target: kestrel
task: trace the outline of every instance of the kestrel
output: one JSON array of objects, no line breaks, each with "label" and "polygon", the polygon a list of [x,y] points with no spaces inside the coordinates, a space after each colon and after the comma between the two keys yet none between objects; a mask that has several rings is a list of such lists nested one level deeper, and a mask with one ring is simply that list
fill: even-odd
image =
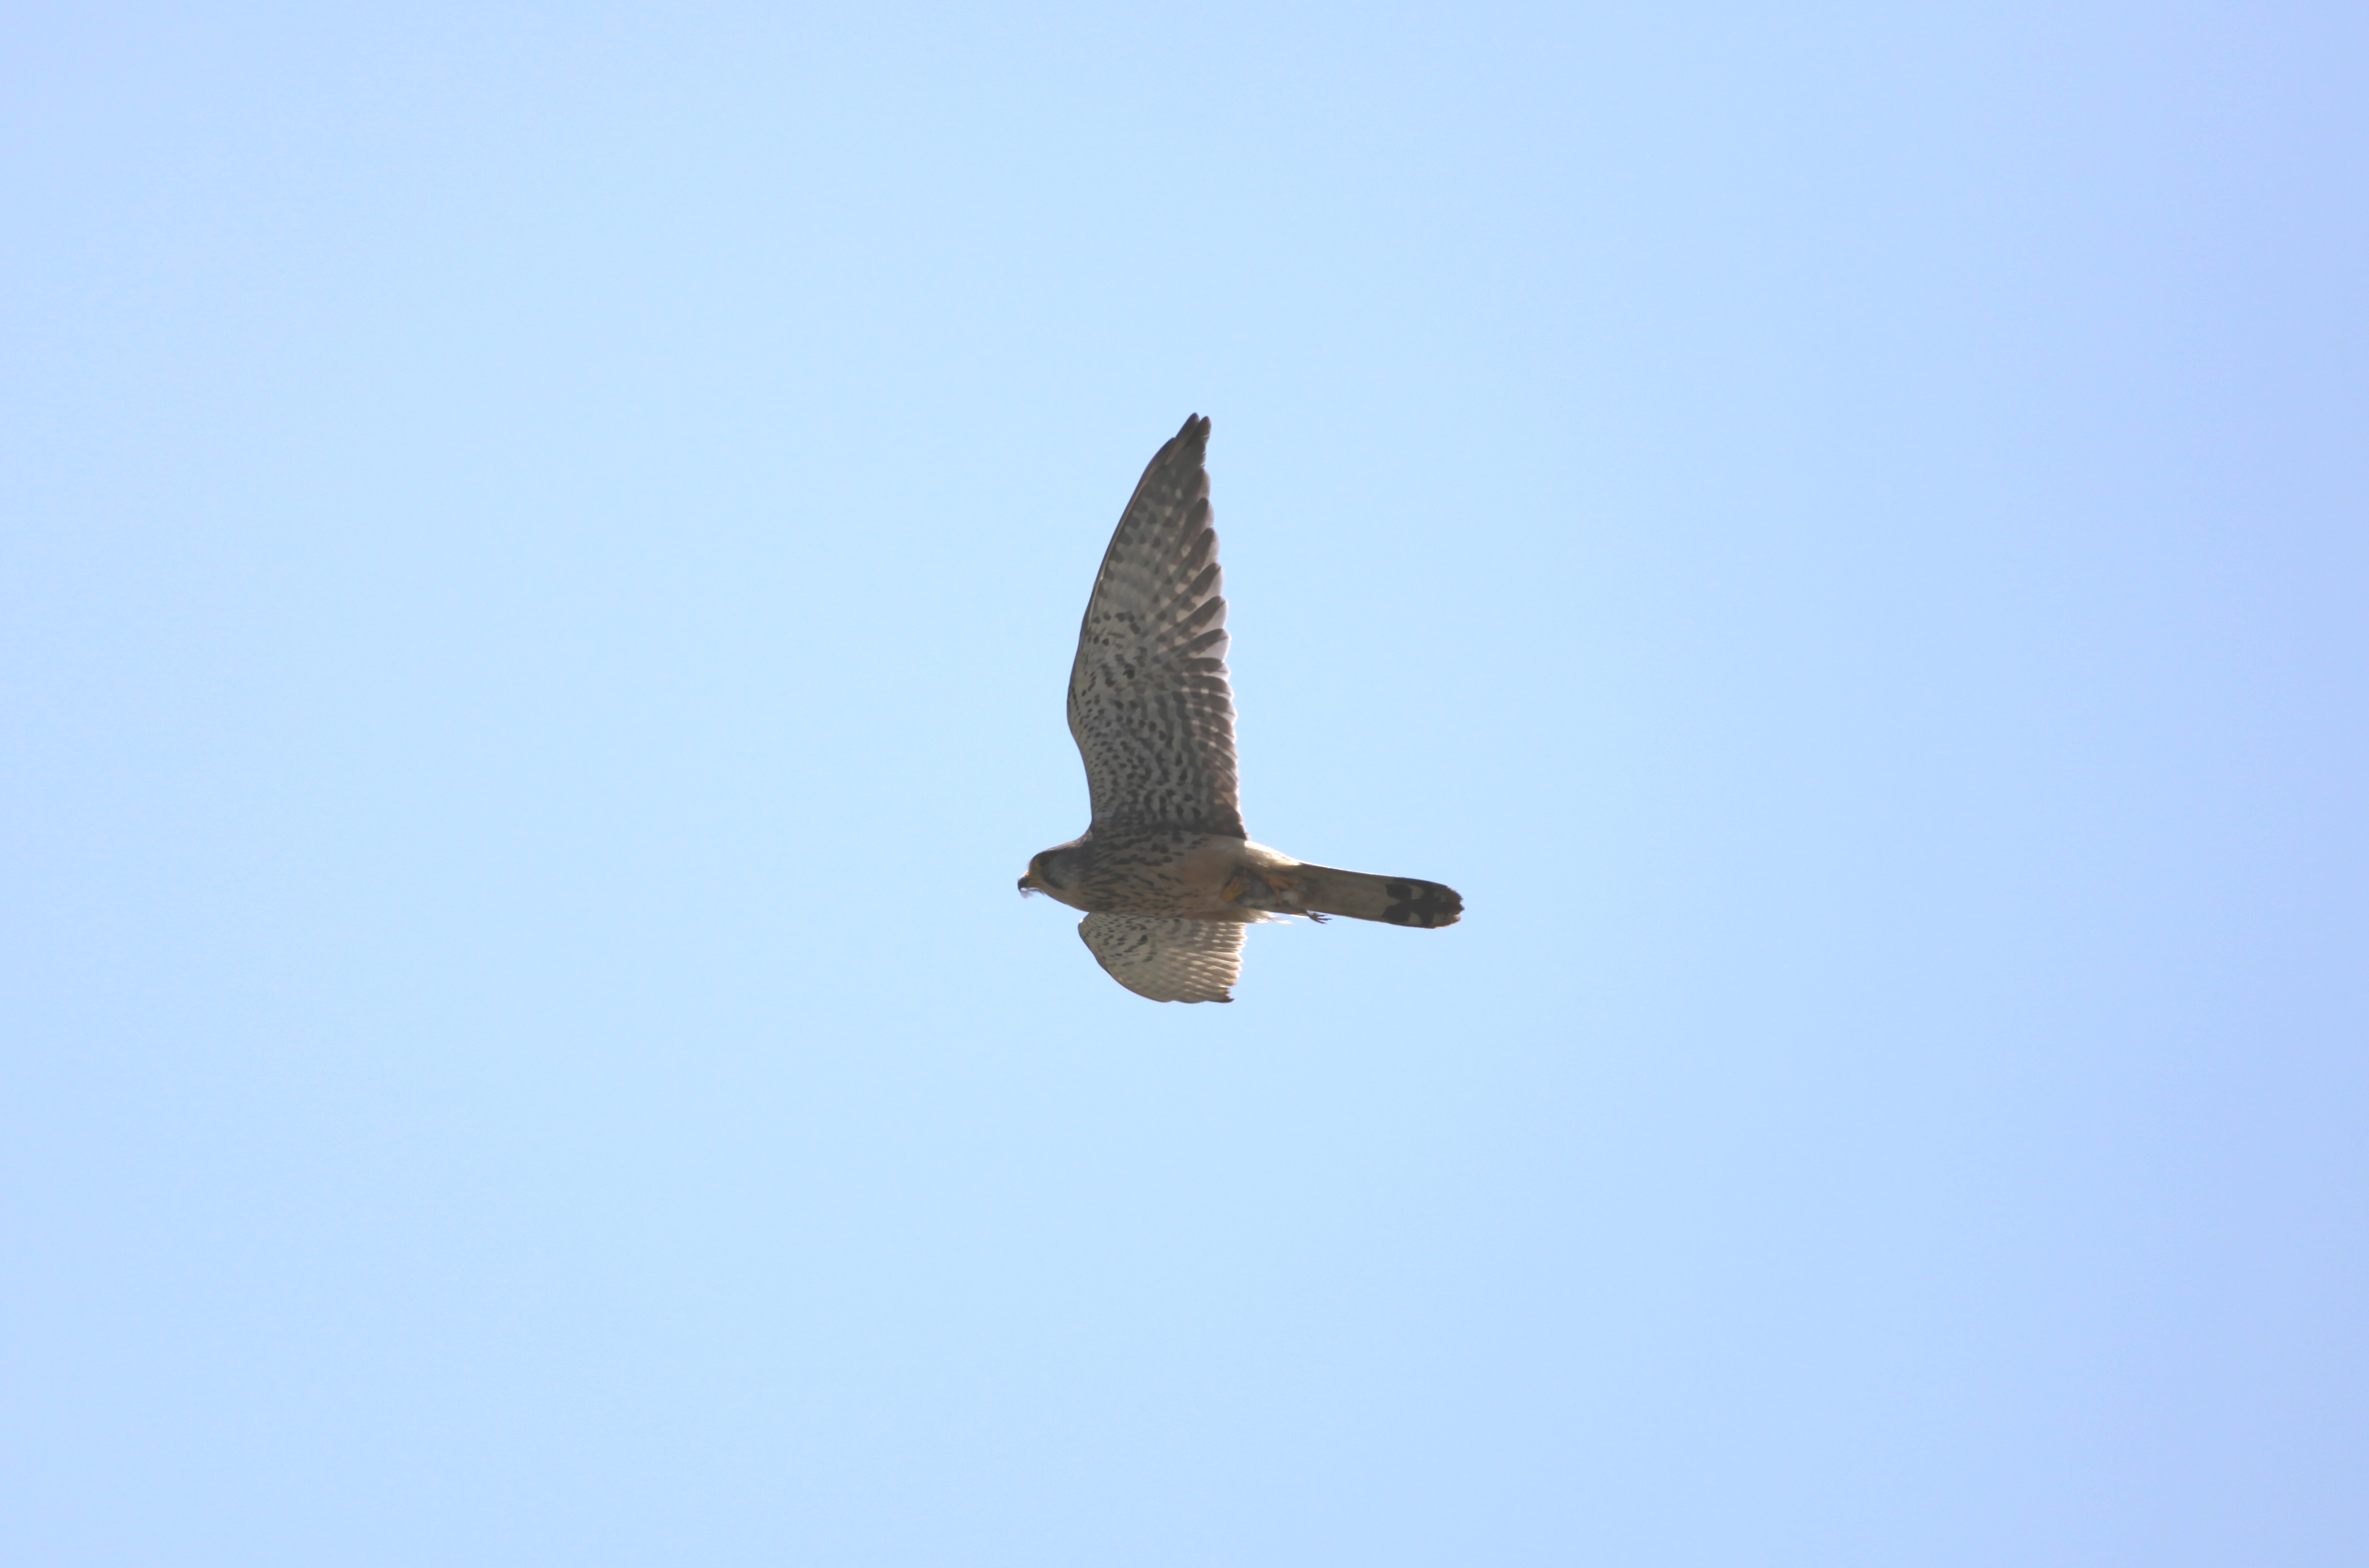
[{"label": "kestrel", "polygon": [[1210,421],[1196,415],[1151,459],[1116,527],[1086,609],[1068,691],[1069,727],[1087,769],[1093,819],[1085,834],[1034,856],[1018,886],[1087,912],[1078,931],[1098,962],[1125,988],[1157,1001],[1230,1001],[1246,925],[1292,914],[1333,915],[1431,929],[1457,922],[1463,906],[1456,891],[1435,882],[1353,872],[1308,864],[1249,841],[1240,813],[1224,602],[1204,463]]}]

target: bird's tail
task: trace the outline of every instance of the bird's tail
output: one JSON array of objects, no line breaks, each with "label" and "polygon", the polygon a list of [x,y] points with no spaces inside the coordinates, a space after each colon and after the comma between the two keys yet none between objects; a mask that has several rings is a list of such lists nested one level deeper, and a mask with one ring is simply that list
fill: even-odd
[{"label": "bird's tail", "polygon": [[1457,922],[1464,908],[1459,895],[1446,886],[1420,879],[1378,876],[1301,863],[1289,870],[1297,902],[1302,910],[1422,928],[1442,927]]}]

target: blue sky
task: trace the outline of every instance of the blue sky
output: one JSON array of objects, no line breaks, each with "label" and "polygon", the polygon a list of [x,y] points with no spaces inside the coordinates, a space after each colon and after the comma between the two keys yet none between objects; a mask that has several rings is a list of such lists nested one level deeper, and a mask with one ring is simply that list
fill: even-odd
[{"label": "blue sky", "polygon": [[[7,1248],[0,1538],[18,1564],[1058,1564],[2352,1565],[2369,1549],[2364,1300],[2364,162],[2363,17],[2337,6],[797,7],[19,6],[0,27],[9,68],[0,594],[8,734],[0,1136]],[[1255,931],[1235,1006],[1157,1007],[1112,986],[1019,870],[1085,823],[1060,692],[1093,565],[1140,464],[1190,411],[1209,414],[1251,831],[1305,858],[1451,882],[1471,911],[1444,933],[1340,923]]]}]

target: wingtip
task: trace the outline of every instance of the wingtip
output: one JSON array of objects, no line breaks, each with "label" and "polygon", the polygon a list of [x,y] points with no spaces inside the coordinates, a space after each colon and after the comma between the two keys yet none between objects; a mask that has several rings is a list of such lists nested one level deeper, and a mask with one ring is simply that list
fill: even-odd
[{"label": "wingtip", "polygon": [[1205,467],[1211,422],[1207,418],[1196,414],[1189,417],[1173,438],[1162,446],[1145,470],[1146,479],[1164,465],[1181,459],[1188,460],[1196,468]]}]

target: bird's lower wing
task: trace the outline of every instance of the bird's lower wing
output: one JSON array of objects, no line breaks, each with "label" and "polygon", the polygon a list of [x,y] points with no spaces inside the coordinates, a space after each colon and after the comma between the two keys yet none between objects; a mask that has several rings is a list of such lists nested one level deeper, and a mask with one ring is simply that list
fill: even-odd
[{"label": "bird's lower wing", "polygon": [[1231,1001],[1229,990],[1238,977],[1245,926],[1232,922],[1160,919],[1093,912],[1079,923],[1080,935],[1103,967],[1121,985],[1141,996],[1160,1001]]}]

